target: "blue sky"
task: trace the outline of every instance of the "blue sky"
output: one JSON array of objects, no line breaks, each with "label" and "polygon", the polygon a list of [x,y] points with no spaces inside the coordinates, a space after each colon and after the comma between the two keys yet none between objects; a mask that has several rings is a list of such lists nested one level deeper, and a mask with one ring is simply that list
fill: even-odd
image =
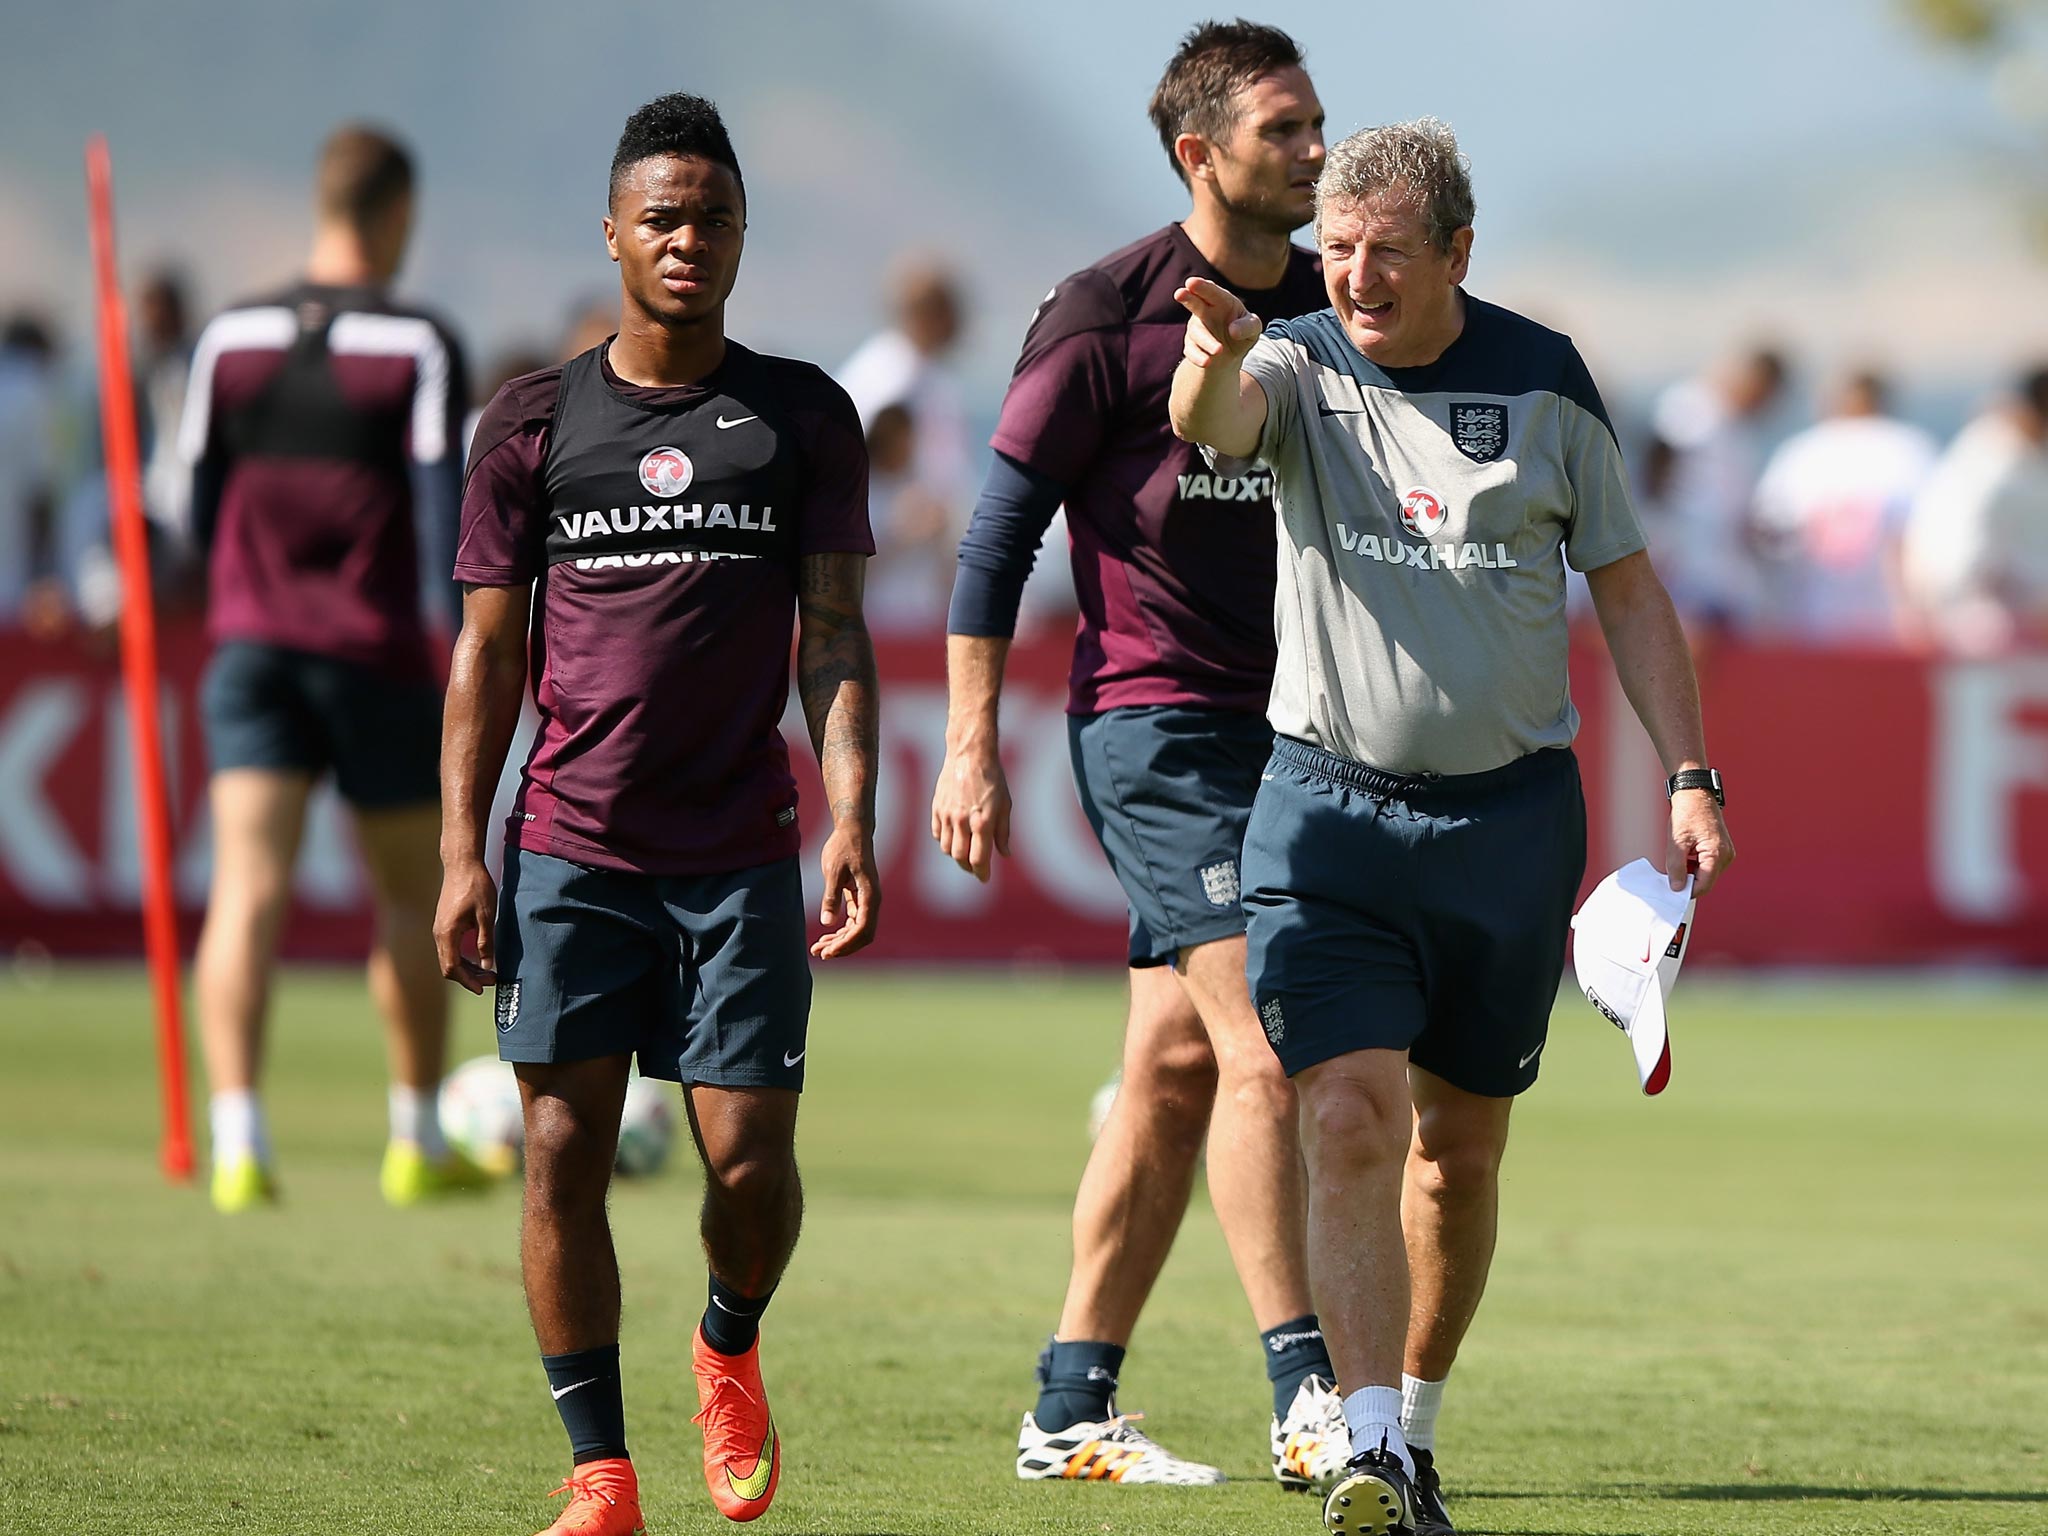
[{"label": "blue sky", "polygon": [[[408,288],[451,312],[483,356],[514,340],[551,340],[571,300],[612,287],[597,233],[605,160],[625,112],[657,91],[687,86],[718,97],[732,121],[753,196],[749,251],[732,327],[764,344],[834,362],[877,320],[880,273],[904,247],[944,250],[966,269],[979,312],[963,367],[985,397],[999,389],[1031,305],[1062,274],[1180,213],[1184,205],[1142,112],[1159,67],[1199,8],[1150,0],[1046,0],[1029,7],[937,0],[595,1],[572,11],[540,0],[213,0],[201,9],[134,0],[12,7],[0,84],[0,305],[34,299],[84,319],[79,145],[95,126],[113,136],[128,265],[168,255],[195,269],[209,304],[288,275],[305,240],[304,184],[314,147],[335,119],[361,113],[395,123],[419,146],[427,194]],[[1258,6],[1305,43],[1334,131],[1429,112],[1452,121],[1473,161],[1480,211],[1473,289],[1570,328],[1606,376],[1642,387],[1750,334],[1778,333],[1816,365],[1867,354],[1959,389],[1994,380],[2048,340],[2048,266],[2022,240],[2010,175],[2027,142],[1995,113],[1982,69],[1920,42],[1891,0],[1734,0],[1712,7],[1611,0],[1380,6],[1355,3]]]}]

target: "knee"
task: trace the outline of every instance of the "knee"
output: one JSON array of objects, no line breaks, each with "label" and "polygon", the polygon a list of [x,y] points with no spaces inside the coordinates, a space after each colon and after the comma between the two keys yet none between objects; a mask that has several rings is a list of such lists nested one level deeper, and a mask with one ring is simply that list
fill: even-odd
[{"label": "knee", "polygon": [[798,1175],[793,1146],[774,1137],[746,1137],[719,1149],[706,1148],[705,1167],[708,1185],[723,1199],[746,1207],[773,1204],[797,1183]]},{"label": "knee", "polygon": [[1234,1105],[1245,1112],[1293,1121],[1299,1105],[1296,1090],[1262,1032],[1254,1031],[1249,1039],[1236,1039],[1218,1050],[1219,1093],[1228,1096]]},{"label": "knee", "polygon": [[1196,1035],[1163,1040],[1137,1060],[1127,1060],[1119,1093],[1148,1108],[1151,1114],[1187,1131],[1198,1140],[1205,1130],[1217,1091],[1218,1073],[1216,1059],[1206,1040]]},{"label": "knee", "polygon": [[1343,1164],[1355,1167],[1398,1167],[1407,1150],[1412,1112],[1397,1074],[1382,1074],[1387,1080],[1344,1073],[1333,1062],[1311,1070],[1299,1080],[1302,1132],[1305,1152],[1319,1165]]},{"label": "knee", "polygon": [[208,895],[207,925],[217,933],[228,931],[265,937],[281,927],[291,894],[289,871],[239,872],[225,879],[217,879]]},{"label": "knee", "polygon": [[525,1183],[528,1203],[557,1213],[603,1206],[610,1176],[612,1138],[578,1115],[570,1106],[557,1098],[537,1098],[527,1112],[525,1131]]},{"label": "knee", "polygon": [[1409,1181],[1417,1193],[1436,1204],[1447,1206],[1491,1199],[1497,1187],[1499,1171],[1504,1153],[1504,1143],[1494,1136],[1479,1134],[1431,1136],[1426,1125],[1410,1156]]}]

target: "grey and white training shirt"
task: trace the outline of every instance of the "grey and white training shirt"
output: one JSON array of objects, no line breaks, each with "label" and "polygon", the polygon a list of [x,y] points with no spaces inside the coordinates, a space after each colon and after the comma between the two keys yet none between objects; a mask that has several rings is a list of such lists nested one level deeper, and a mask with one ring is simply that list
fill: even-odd
[{"label": "grey and white training shirt", "polygon": [[[1467,296],[1464,330],[1434,364],[1383,370],[1355,350],[1333,309],[1270,324],[1241,366],[1263,387],[1269,408],[1256,457],[1273,472],[1280,554],[1276,606],[1278,662],[1267,715],[1277,731],[1388,772],[1464,774],[1489,770],[1535,750],[1569,745],[1580,723],[1568,689],[1564,558],[1584,572],[1646,547],[1628,495],[1617,443],[1594,383],[1570,339],[1515,313]],[[1219,473],[1244,473],[1246,462],[1210,452]]]}]

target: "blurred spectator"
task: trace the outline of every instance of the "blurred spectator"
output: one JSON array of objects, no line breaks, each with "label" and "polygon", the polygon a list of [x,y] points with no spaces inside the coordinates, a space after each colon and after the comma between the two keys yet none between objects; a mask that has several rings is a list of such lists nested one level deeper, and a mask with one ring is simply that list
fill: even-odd
[{"label": "blurred spectator", "polygon": [[1655,407],[1640,510],[1653,558],[1687,627],[1715,629],[1747,623],[1759,596],[1748,521],[1762,458],[1760,423],[1782,392],[1786,371],[1781,355],[1769,348],[1756,348],[1733,357],[1707,375],[1675,385],[1665,392]]},{"label": "blurred spectator", "polygon": [[916,477],[918,426],[908,405],[894,402],[875,412],[865,432],[870,458],[870,518],[877,549],[867,579],[865,609],[871,627],[880,633],[933,633],[942,630],[958,533],[947,509]]},{"label": "blurred spectator", "polygon": [[[132,367],[152,589],[165,611],[198,611],[204,605],[204,570],[190,525],[190,472],[178,455],[176,440],[195,340],[185,279],[177,271],[164,267],[146,275],[134,293]],[[60,560],[76,616],[89,630],[107,631],[118,622],[123,600],[122,580],[112,544],[110,493],[104,462],[97,390],[81,406],[89,427],[60,517]]]},{"label": "blurred spectator", "polygon": [[1964,428],[1937,463],[1913,508],[1905,540],[1905,579],[1923,636],[1946,649],[1972,655],[1993,654],[2018,645],[2048,643],[2048,365],[2026,374],[2013,398],[1997,403]]},{"label": "blurred spectator", "polygon": [[894,324],[861,344],[838,374],[868,430],[878,412],[889,405],[906,405],[915,420],[917,442],[911,471],[917,483],[952,509],[963,507],[969,495],[974,453],[958,381],[946,361],[963,329],[963,307],[953,274],[934,262],[920,260],[903,265],[892,282]]},{"label": "blurred spectator", "polygon": [[66,607],[54,583],[56,562],[54,525],[55,347],[53,330],[41,317],[24,312],[9,317],[0,329],[0,623],[22,623],[40,631],[61,620]]},{"label": "blurred spectator", "polygon": [[[907,433],[909,460],[898,477],[876,476],[884,494],[872,503],[877,549],[868,577],[869,623],[898,630],[941,627],[951,583],[950,556],[965,526],[975,451],[958,382],[946,360],[962,333],[963,308],[955,278],[939,264],[921,258],[901,265],[892,281],[893,324],[861,344],[837,375],[853,401],[872,444],[879,424],[885,450]],[[882,424],[884,412],[901,411],[903,420]]]},{"label": "blurred spectator", "polygon": [[1934,462],[1937,446],[1929,433],[1887,415],[1887,387],[1878,373],[1860,369],[1839,383],[1823,420],[1788,439],[1772,456],[1758,485],[1754,515],[1766,597],[1764,622],[1773,630],[1808,641],[1853,643],[1896,640],[1906,608],[1902,586],[1902,539],[1913,501]]},{"label": "blurred spectator", "polygon": [[183,534],[189,527],[190,474],[175,450],[196,333],[192,326],[188,284],[181,273],[165,267],[149,274],[138,289],[135,308],[136,348],[134,375],[140,400],[145,441],[144,503],[153,524]]},{"label": "blurred spectator", "polygon": [[581,354],[608,340],[617,329],[619,316],[616,295],[588,297],[578,302],[569,314],[555,361],[565,361]]}]

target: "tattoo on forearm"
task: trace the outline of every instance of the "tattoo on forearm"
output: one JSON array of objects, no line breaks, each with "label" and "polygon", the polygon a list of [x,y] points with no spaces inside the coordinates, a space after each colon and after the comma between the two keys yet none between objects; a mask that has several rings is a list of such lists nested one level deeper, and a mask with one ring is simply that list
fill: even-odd
[{"label": "tattoo on forearm", "polygon": [[872,644],[861,613],[859,572],[849,576],[840,563],[858,556],[808,558],[800,567],[798,689],[834,818],[855,817],[871,825],[874,815],[876,763],[879,755],[878,688]]}]

